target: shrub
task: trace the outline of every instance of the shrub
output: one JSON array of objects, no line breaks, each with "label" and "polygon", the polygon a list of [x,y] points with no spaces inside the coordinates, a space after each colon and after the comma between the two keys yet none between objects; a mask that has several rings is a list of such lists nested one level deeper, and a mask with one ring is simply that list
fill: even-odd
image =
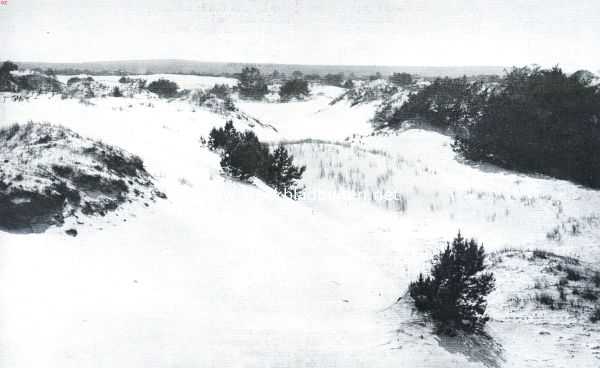
[{"label": "shrub", "polygon": [[515,68],[503,78],[499,86],[490,95],[475,124],[469,127],[468,134],[456,138],[454,148],[468,159],[479,161],[486,161],[510,169],[544,174],[559,178],[571,180],[595,188],[600,188],[600,92],[598,87],[591,85],[584,79],[574,76],[569,77],[558,68],[547,70],[536,68]]},{"label": "shrub", "polygon": [[0,91],[12,91],[13,89],[14,80],[11,75],[11,71],[18,70],[18,65],[10,61],[5,61],[0,68]]},{"label": "shrub", "polygon": [[345,78],[343,73],[338,73],[336,74],[329,74],[325,75],[323,79],[323,83],[329,85],[341,87],[343,83]]},{"label": "shrub", "polygon": [[543,293],[536,294],[535,298],[537,302],[541,304],[549,307],[553,309],[555,306],[555,300],[553,296],[551,294],[543,292]]},{"label": "shrub", "polygon": [[600,305],[593,310],[591,317],[590,315],[590,320],[592,323],[596,323],[596,322],[600,321]]},{"label": "shrub", "polygon": [[387,125],[396,126],[408,119],[420,119],[426,121],[434,126],[444,128],[455,128],[468,126],[478,117],[487,96],[482,90],[483,86],[480,82],[471,83],[465,78],[438,78],[433,83],[422,90],[409,96],[408,101],[393,113]]},{"label": "shrub", "polygon": [[253,176],[260,178],[279,193],[297,199],[302,189],[298,184],[305,170],[305,167],[296,167],[293,163],[293,158],[283,146],[277,147],[271,154],[267,145],[260,142],[256,135],[250,130],[243,133],[237,131],[230,120],[224,127],[218,129],[214,128],[210,131],[208,146],[210,150],[219,150],[221,154],[221,165],[225,172],[231,176],[242,180],[246,180]]},{"label": "shrub", "polygon": [[173,97],[176,95],[179,88],[175,82],[165,79],[161,79],[151,82],[147,87],[148,91],[155,93],[160,97],[164,97],[168,98]]},{"label": "shrub", "polygon": [[407,73],[394,73],[389,77],[389,81],[394,84],[398,86],[406,86],[412,84],[413,80],[411,74]]},{"label": "shrub", "polygon": [[132,81],[132,79],[126,76],[122,76],[118,81],[118,82],[123,84],[127,83],[131,83]]},{"label": "shrub", "polygon": [[115,86],[112,91],[111,94],[114,97],[123,97],[123,95],[118,87]]},{"label": "shrub", "polygon": [[77,83],[81,81],[81,78],[77,77],[72,77],[68,79],[67,84],[69,86],[75,83]]},{"label": "shrub", "polygon": [[270,156],[265,177],[267,184],[275,189],[279,193],[287,196],[296,199],[301,195],[302,188],[297,183],[301,178],[306,169],[305,166],[298,167],[293,164],[293,156],[288,153],[287,149],[283,146],[279,145]]},{"label": "shrub", "polygon": [[279,92],[280,97],[282,101],[287,101],[293,98],[298,98],[300,99],[309,96],[310,92],[308,82],[304,80],[300,79],[295,79],[287,81],[283,84]]},{"label": "shrub", "polygon": [[238,85],[239,91],[241,97],[250,99],[259,100],[263,99],[268,92],[268,87],[265,79],[262,75],[259,69],[255,67],[245,67],[239,75],[238,79],[239,79]]},{"label": "shrub", "polygon": [[485,254],[483,246],[479,246],[475,240],[468,241],[459,233],[452,243],[448,243],[446,249],[434,258],[430,276],[424,277],[422,273],[417,280],[409,285],[409,293],[413,299],[418,310],[424,312],[428,312],[443,328],[458,329],[473,332],[482,328],[489,318],[484,314],[487,306],[486,297],[494,288],[494,278],[492,273],[484,273],[485,268],[484,264]]},{"label": "shrub", "polygon": [[225,84],[215,84],[212,88],[207,91],[207,93],[212,94],[221,99],[225,100],[230,97],[231,93],[231,88]]},{"label": "shrub", "polygon": [[566,278],[571,281],[578,281],[582,279],[582,277],[581,273],[577,270],[573,268],[569,267],[568,267],[565,269],[566,275],[567,273]]}]

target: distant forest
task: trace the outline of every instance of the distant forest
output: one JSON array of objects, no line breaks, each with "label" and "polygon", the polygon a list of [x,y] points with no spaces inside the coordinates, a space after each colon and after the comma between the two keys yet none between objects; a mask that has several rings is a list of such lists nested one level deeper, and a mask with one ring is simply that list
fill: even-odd
[{"label": "distant forest", "polygon": [[235,63],[213,62],[204,62],[185,60],[127,60],[125,61],[108,61],[73,63],[26,62],[22,61],[16,63],[24,69],[53,69],[59,74],[77,74],[84,73],[94,75],[127,74],[157,74],[161,73],[174,74],[192,74],[221,76],[226,75],[233,75],[248,66],[256,66],[262,73],[270,74],[276,71],[287,74],[291,74],[295,71],[299,71],[305,74],[318,74],[341,73],[362,78],[377,73],[387,77],[394,73],[402,72],[425,77],[451,77],[481,75],[499,75],[503,74],[505,67],[499,66],[467,66],[445,67],[403,66],[374,66],[352,65],[307,65],[285,64]]}]

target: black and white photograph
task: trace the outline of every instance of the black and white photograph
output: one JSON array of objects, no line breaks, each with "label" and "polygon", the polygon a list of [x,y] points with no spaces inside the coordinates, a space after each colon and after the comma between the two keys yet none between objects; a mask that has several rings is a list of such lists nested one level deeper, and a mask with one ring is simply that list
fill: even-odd
[{"label": "black and white photograph", "polygon": [[591,0],[0,0],[0,368],[600,368],[600,1]]}]

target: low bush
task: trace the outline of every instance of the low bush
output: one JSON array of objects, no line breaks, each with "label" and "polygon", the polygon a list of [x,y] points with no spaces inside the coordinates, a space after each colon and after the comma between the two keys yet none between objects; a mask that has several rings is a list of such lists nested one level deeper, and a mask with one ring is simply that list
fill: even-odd
[{"label": "low bush", "polygon": [[485,273],[485,252],[483,246],[479,246],[475,239],[467,240],[459,233],[452,243],[448,243],[446,249],[440,253],[434,258],[430,276],[426,277],[420,274],[418,280],[409,284],[409,292],[418,310],[429,313],[433,319],[439,323],[443,330],[450,331],[457,329],[473,332],[480,330],[490,318],[485,315],[487,304],[486,297],[494,288],[494,277],[492,273]]},{"label": "low bush", "polygon": [[123,97],[123,95],[119,88],[115,86],[110,94],[114,97]]},{"label": "low bush", "polygon": [[281,101],[288,101],[294,98],[301,99],[308,97],[310,94],[310,90],[307,81],[302,79],[294,79],[286,82],[282,85],[279,93]]},{"label": "low bush", "polygon": [[156,94],[160,97],[170,98],[176,96],[177,92],[179,88],[175,82],[162,78],[157,80],[150,83],[147,87],[148,90]]},{"label": "low bush", "polygon": [[209,149],[221,151],[221,165],[225,172],[231,176],[243,180],[247,180],[252,176],[258,177],[281,194],[297,200],[303,189],[298,183],[305,170],[305,166],[299,167],[294,165],[293,158],[283,146],[277,147],[272,154],[268,146],[260,141],[252,131],[238,132],[230,121],[223,127],[218,129],[214,128],[210,132],[208,144]]}]

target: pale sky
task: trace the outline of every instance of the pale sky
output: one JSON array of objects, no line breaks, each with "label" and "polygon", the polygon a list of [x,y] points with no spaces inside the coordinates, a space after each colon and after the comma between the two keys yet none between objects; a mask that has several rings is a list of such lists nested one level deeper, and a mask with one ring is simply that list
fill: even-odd
[{"label": "pale sky", "polygon": [[505,66],[531,64],[587,67],[596,72],[600,67],[600,0],[504,0],[438,0],[434,1],[416,0],[162,0],[8,0],[8,5],[0,5],[0,60],[68,62],[137,59],[184,59],[204,61],[256,62],[314,64],[413,65],[420,66],[495,65]]}]

